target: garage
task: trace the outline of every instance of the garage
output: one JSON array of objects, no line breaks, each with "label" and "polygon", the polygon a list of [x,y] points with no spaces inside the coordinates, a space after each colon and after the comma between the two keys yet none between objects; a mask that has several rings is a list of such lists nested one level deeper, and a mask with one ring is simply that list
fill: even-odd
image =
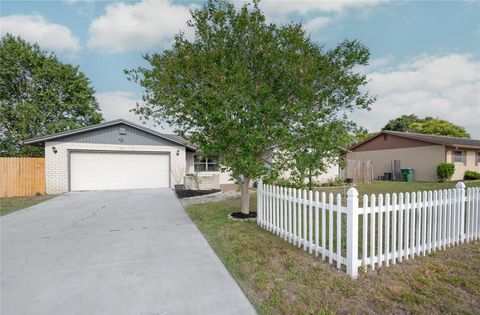
[{"label": "garage", "polygon": [[175,134],[163,133],[122,119],[118,119],[40,137],[24,140],[23,144],[44,147],[45,157],[45,190],[47,194],[59,194],[71,191],[108,190],[171,188],[183,183],[187,170],[187,153],[191,158],[197,149],[187,139]]},{"label": "garage", "polygon": [[117,152],[70,152],[70,191],[97,190],[136,189],[149,188],[160,188],[169,187],[169,155],[160,153],[141,153],[131,152],[127,153]]}]

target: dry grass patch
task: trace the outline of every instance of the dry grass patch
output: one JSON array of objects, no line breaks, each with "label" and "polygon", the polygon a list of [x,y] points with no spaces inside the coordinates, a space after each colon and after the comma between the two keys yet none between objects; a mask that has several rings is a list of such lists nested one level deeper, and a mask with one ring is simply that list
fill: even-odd
[{"label": "dry grass patch", "polygon": [[2,216],[13,212],[19,210],[32,206],[52,198],[57,195],[39,195],[37,196],[14,197],[4,198],[0,198],[0,216]]},{"label": "dry grass patch", "polygon": [[[436,314],[441,313],[480,314],[480,243],[467,244],[429,255],[361,275],[358,280],[352,280],[342,271],[338,271],[319,257],[313,256],[258,227],[255,222],[241,222],[229,220],[227,216],[230,212],[238,211],[240,207],[240,199],[232,199],[208,204],[188,206],[187,211],[260,314],[381,314],[385,313],[402,314]],[[252,195],[251,205],[254,210],[256,200]]]}]

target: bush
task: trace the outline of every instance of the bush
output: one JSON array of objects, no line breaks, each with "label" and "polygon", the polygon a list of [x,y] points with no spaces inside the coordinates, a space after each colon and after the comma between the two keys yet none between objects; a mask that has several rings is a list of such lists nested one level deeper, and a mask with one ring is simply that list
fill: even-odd
[{"label": "bush", "polygon": [[449,180],[453,176],[455,169],[455,167],[453,163],[440,163],[437,167],[437,176],[438,178],[441,182]]},{"label": "bush", "polygon": [[478,172],[467,170],[464,175],[464,179],[467,180],[479,180],[480,178],[480,173]]}]

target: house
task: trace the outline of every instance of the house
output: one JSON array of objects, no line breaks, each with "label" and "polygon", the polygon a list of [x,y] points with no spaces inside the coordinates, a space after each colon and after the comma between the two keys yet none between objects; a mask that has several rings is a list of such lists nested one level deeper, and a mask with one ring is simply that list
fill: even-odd
[{"label": "house", "polygon": [[373,173],[374,178],[384,175],[385,172],[392,172],[392,160],[400,160],[400,168],[414,168],[414,181],[437,181],[436,170],[439,163],[454,163],[455,171],[452,180],[462,180],[466,170],[470,170],[480,172],[480,140],[442,136],[390,131],[382,131],[363,142],[352,147],[346,155],[347,159],[364,161],[371,160],[373,164]]},{"label": "house", "polygon": [[[202,157],[195,146],[177,135],[161,133],[123,119],[119,119],[55,134],[26,140],[22,143],[29,145],[43,146],[45,150],[45,160],[46,194],[57,194],[69,191],[126,189],[172,187],[178,184],[184,184],[186,188],[199,189],[230,189],[235,186],[235,181],[228,172],[221,171],[218,162],[214,159]],[[315,180],[324,181],[335,178],[338,174],[338,166],[332,166],[326,174]]]},{"label": "house", "polygon": [[210,188],[216,188],[235,182],[227,174],[220,172],[216,161],[203,159],[197,155],[197,148],[181,137],[175,135],[161,133],[125,120],[119,119],[55,134],[26,140],[23,144],[41,146],[45,147],[45,161],[46,193],[51,194],[57,194],[69,191],[126,189],[168,187],[173,188],[175,184],[183,184],[185,174],[195,172],[206,178],[206,184]]}]

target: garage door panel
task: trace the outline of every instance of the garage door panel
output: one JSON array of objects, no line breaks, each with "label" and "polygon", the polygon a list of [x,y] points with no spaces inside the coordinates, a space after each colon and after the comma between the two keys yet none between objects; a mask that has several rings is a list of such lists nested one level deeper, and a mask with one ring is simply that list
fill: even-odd
[{"label": "garage door panel", "polygon": [[103,190],[126,189],[155,188],[169,187],[169,156],[165,154],[134,153],[80,152],[72,152],[70,156],[70,182],[72,191],[85,190]]}]

